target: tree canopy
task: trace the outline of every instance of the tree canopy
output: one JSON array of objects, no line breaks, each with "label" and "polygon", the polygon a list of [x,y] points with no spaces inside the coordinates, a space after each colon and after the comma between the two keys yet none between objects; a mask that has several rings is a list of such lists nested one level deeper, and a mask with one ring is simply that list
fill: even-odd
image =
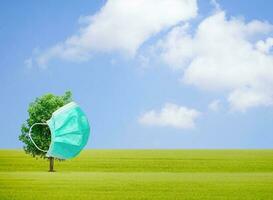
[{"label": "tree canopy", "polygon": [[[31,154],[34,157],[40,157],[45,158],[46,152],[43,152],[37,149],[31,141],[28,135],[31,126],[36,123],[44,123],[51,118],[52,113],[59,108],[72,101],[72,92],[68,91],[62,96],[58,96],[51,94],[46,94],[40,97],[36,98],[34,102],[30,103],[28,110],[29,117],[22,125],[21,129],[21,133],[18,139],[24,143],[24,150],[27,154]],[[49,127],[41,125],[37,125],[33,127],[31,136],[35,142],[40,148],[45,150],[49,149],[49,146],[51,141],[51,137]]]}]

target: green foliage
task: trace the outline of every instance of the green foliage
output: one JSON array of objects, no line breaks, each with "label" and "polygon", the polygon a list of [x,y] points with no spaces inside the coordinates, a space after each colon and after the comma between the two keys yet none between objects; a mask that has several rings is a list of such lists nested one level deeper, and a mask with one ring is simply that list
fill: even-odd
[{"label": "green foliage", "polygon": [[[25,123],[23,123],[21,130],[21,134],[18,139],[25,144],[23,148],[27,154],[31,154],[34,158],[36,156],[45,158],[46,153],[39,150],[33,144],[28,136],[28,133],[31,126],[36,123],[41,122],[43,123],[50,119],[53,112],[64,105],[72,101],[72,92],[68,91],[62,96],[58,96],[51,94],[46,94],[41,97],[37,98],[34,102],[30,103],[28,110],[29,116]],[[50,144],[51,138],[49,127],[41,125],[35,125],[32,130],[32,137],[36,144],[42,149],[48,149]]]}]

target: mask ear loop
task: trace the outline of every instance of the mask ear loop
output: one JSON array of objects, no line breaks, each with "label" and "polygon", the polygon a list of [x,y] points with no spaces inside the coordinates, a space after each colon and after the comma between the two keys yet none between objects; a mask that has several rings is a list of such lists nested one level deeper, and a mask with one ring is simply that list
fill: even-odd
[{"label": "mask ear loop", "polygon": [[36,125],[47,125],[47,123],[36,123],[34,124],[30,127],[28,135],[30,139],[34,145],[37,149],[43,152],[47,152],[49,150],[44,150],[38,147],[34,141],[31,136],[31,132],[32,128]]}]

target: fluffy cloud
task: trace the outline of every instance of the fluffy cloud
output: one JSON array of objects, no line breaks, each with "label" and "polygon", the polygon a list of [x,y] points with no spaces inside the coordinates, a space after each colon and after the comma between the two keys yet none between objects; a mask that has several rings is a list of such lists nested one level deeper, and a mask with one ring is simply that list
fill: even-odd
[{"label": "fluffy cloud", "polygon": [[264,53],[270,53],[270,51],[273,45],[273,38],[270,37],[268,38],[264,41],[261,40],[256,43],[256,48],[260,51]]},{"label": "fluffy cloud", "polygon": [[143,114],[139,119],[139,123],[146,125],[159,126],[166,126],[184,129],[194,128],[195,126],[194,120],[195,121],[197,117],[199,117],[201,113],[198,111],[194,109],[190,109],[186,107],[176,105],[174,104],[168,103],[164,105],[164,107],[159,111],[151,110]]},{"label": "fluffy cloud", "polygon": [[207,90],[226,91],[228,95],[227,99],[231,106],[231,109],[243,111],[251,107],[272,105],[273,101],[273,57],[271,49],[273,44],[271,36],[273,28],[271,24],[255,20],[247,23],[241,19],[233,18],[227,19],[226,15],[224,11],[219,11],[204,19],[198,26],[192,35],[189,32],[189,26],[178,26],[174,28],[167,34],[166,38],[162,39],[156,46],[160,51],[161,58],[172,68],[184,70],[182,81],[187,84],[190,84],[202,89]]},{"label": "fluffy cloud", "polygon": [[197,5],[196,0],[163,0],[159,1],[155,0],[108,0],[102,8],[97,14],[80,18],[80,22],[85,24],[80,30],[78,34],[73,35],[64,41],[49,48],[38,55],[36,61],[39,65],[43,66],[50,60],[56,58],[67,60],[72,60],[81,61],[89,59],[92,52],[105,52],[118,51],[133,56],[142,43],[155,34],[176,24],[196,16],[197,12]]}]

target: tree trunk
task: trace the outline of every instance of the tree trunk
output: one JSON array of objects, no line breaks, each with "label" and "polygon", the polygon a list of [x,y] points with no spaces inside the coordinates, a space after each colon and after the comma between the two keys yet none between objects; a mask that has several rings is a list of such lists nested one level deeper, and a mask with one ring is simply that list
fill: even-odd
[{"label": "tree trunk", "polygon": [[54,172],[54,157],[49,157],[49,172]]}]

